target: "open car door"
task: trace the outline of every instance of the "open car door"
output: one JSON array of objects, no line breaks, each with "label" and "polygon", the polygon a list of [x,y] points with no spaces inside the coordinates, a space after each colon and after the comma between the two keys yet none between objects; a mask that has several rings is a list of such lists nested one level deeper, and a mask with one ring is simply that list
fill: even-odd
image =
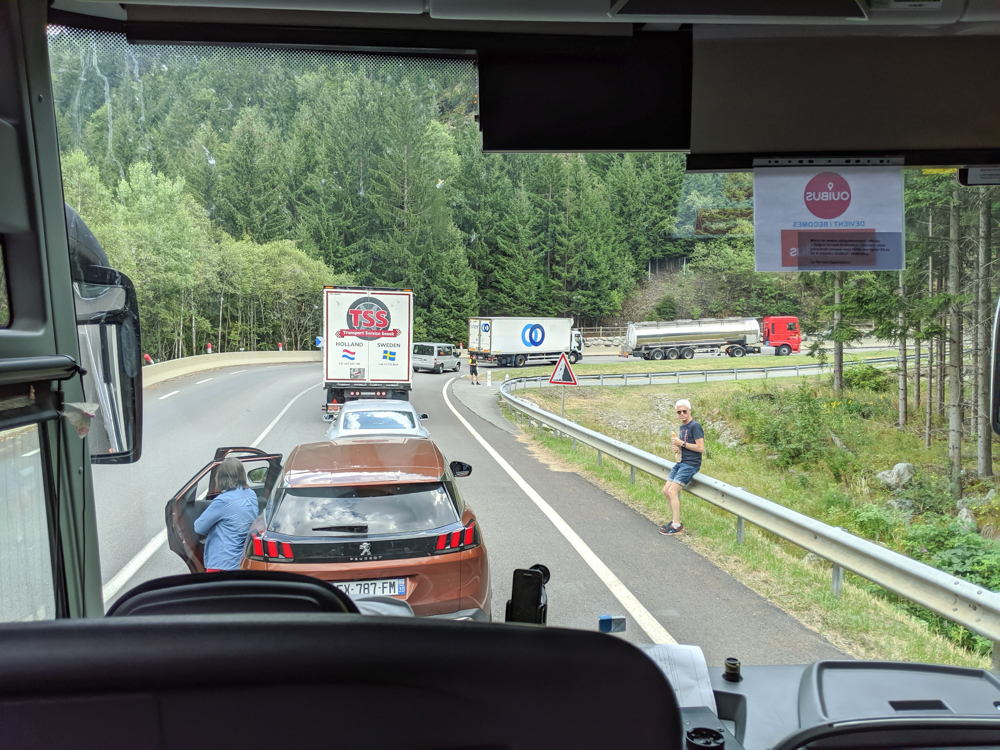
[{"label": "open car door", "polygon": [[262,512],[268,498],[280,475],[282,454],[270,454],[255,448],[239,447],[218,448],[213,460],[192,477],[166,504],[165,516],[169,548],[183,559],[192,573],[205,573],[203,558],[204,537],[195,532],[194,523],[219,493],[217,478],[218,469],[224,459],[231,456],[238,458],[243,462],[248,475],[249,485],[257,494],[259,511]]}]

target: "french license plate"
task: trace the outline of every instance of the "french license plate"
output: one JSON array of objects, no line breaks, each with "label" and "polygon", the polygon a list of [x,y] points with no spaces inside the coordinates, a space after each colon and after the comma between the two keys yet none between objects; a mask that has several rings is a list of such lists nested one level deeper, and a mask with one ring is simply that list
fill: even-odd
[{"label": "french license plate", "polygon": [[332,582],[335,586],[352,598],[363,598],[369,596],[404,596],[406,592],[406,579],[401,577],[396,579],[340,582]]}]

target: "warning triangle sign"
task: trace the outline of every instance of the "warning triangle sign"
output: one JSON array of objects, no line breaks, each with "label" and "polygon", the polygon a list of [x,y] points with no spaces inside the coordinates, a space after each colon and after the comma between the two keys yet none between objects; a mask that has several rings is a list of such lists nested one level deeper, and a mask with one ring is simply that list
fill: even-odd
[{"label": "warning triangle sign", "polygon": [[562,353],[557,363],[549,380],[550,384],[559,385],[578,385],[576,378],[572,370],[566,354]]}]

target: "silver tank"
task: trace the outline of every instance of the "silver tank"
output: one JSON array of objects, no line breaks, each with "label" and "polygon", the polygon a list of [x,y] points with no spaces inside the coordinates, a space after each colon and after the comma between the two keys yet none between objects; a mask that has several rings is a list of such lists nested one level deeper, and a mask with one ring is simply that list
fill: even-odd
[{"label": "silver tank", "polygon": [[649,346],[692,344],[720,344],[732,340],[745,338],[748,345],[757,345],[760,340],[761,330],[758,321],[753,318],[724,318],[719,319],[684,320],[665,322],[646,322],[629,324],[627,332],[628,349],[634,350]]}]

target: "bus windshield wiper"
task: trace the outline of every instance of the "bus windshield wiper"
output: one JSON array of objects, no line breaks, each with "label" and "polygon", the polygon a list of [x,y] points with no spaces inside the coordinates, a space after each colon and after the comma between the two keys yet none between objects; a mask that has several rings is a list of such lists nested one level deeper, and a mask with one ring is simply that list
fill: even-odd
[{"label": "bus windshield wiper", "polygon": [[363,525],[348,525],[336,526],[318,527],[311,529],[314,531],[341,532],[354,533],[367,533],[369,528],[367,524]]}]

